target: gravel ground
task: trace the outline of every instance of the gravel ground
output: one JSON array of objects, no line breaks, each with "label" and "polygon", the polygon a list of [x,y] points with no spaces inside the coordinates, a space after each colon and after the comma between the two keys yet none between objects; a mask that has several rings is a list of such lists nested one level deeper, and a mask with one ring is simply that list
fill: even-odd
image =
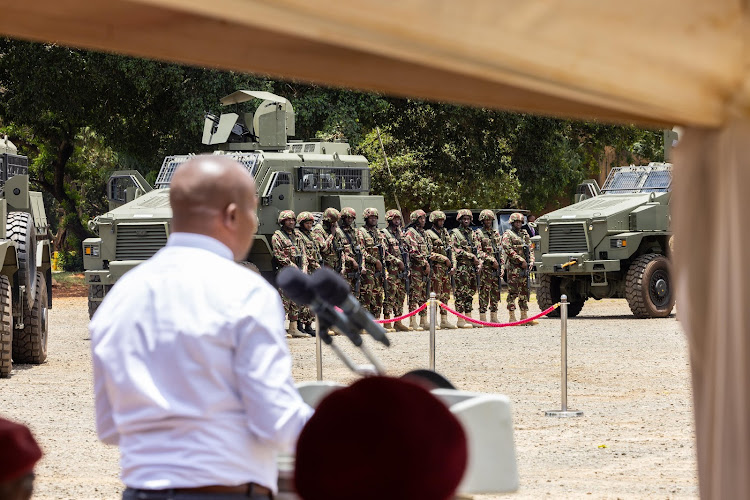
[{"label": "gravel ground", "polygon": [[[521,486],[512,498],[698,498],[692,406],[686,342],[676,318],[635,320],[623,300],[589,301],[580,316],[570,321],[568,337],[568,407],[585,412],[582,418],[560,419],[545,417],[543,411],[560,408],[560,320],[544,319],[535,327],[441,331],[437,335],[437,369],[461,389],[506,394],[513,403],[514,432]],[[10,379],[0,380],[0,414],[30,425],[46,454],[37,468],[36,499],[118,498],[122,488],[118,478],[118,450],[99,443],[94,432],[92,385],[85,298],[57,298],[50,316],[49,360],[42,366],[18,365]],[[428,336],[426,332],[391,333],[391,349],[370,345],[394,376],[428,365]],[[292,339],[290,343],[294,359],[293,372],[297,381],[316,379],[313,339]],[[331,352],[324,350],[324,378],[347,383],[354,378]],[[497,497],[477,496],[483,500]]]}]

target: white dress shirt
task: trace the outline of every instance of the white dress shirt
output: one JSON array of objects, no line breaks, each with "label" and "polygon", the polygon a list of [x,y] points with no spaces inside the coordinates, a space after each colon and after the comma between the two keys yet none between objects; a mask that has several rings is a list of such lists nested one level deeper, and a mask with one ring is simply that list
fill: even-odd
[{"label": "white dress shirt", "polygon": [[283,307],[278,292],[259,275],[235,263],[230,249],[214,238],[190,233],[173,233],[164,249],[122,277],[107,295],[90,323],[98,437],[107,444],[120,444],[122,481],[131,488],[162,489],[211,485],[235,485],[252,482],[277,490],[277,452],[292,450],[301,429],[313,412],[301,399],[291,377],[291,360],[285,336]]}]

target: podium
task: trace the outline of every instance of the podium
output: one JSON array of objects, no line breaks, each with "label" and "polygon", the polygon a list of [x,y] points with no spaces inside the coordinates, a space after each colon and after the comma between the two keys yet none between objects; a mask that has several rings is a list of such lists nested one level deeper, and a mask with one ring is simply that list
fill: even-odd
[{"label": "podium", "polygon": [[[509,398],[503,395],[480,393],[449,389],[435,389],[430,392],[446,404],[463,426],[467,438],[468,456],[467,468],[456,494],[489,494],[508,493],[518,490],[519,483]],[[312,381],[297,384],[298,390],[304,400],[312,407],[316,407],[322,399],[332,391],[346,386],[334,382]],[[294,458],[287,455],[279,456],[279,500],[292,500],[298,498],[293,494],[292,481],[294,466]]]}]

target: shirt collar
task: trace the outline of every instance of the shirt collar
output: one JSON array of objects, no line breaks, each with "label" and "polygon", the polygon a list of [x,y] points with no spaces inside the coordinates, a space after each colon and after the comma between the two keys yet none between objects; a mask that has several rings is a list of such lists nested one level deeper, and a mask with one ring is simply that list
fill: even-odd
[{"label": "shirt collar", "polygon": [[215,238],[205,235],[195,233],[179,232],[175,232],[170,235],[168,239],[167,246],[173,246],[197,248],[209,251],[222,257],[230,260],[234,260],[233,253],[230,248]]}]

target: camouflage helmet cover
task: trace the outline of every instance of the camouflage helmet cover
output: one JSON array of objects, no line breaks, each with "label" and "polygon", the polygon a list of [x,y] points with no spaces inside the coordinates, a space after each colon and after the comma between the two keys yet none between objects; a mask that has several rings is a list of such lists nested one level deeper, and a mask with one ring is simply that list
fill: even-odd
[{"label": "camouflage helmet cover", "polygon": [[497,218],[496,217],[493,211],[488,209],[486,209],[481,212],[479,217],[480,221],[489,220],[494,220]]},{"label": "camouflage helmet cover", "polygon": [[434,222],[437,220],[443,220],[447,219],[445,213],[439,210],[435,210],[430,213],[429,220],[430,222]]},{"label": "camouflage helmet cover", "polygon": [[363,219],[367,219],[367,218],[372,216],[379,217],[379,213],[377,209],[375,208],[366,208],[363,213]]},{"label": "camouflage helmet cover", "polygon": [[339,217],[340,219],[340,214],[338,210],[334,208],[330,207],[325,210],[322,219],[325,221],[329,222],[333,222],[338,221]]},{"label": "camouflage helmet cover", "polygon": [[410,219],[411,221],[415,221],[420,217],[427,217],[427,215],[423,210],[419,209],[414,211],[410,214]]},{"label": "camouflage helmet cover", "polygon": [[281,211],[278,217],[278,224],[282,224],[284,220],[288,219],[292,219],[295,220],[296,218],[294,211],[290,210],[285,210]]},{"label": "camouflage helmet cover", "polygon": [[457,214],[456,216],[456,220],[460,220],[463,216],[468,216],[473,218],[473,215],[470,209],[460,209]]},{"label": "camouflage helmet cover", "polygon": [[516,213],[511,214],[509,218],[509,221],[511,224],[516,221],[520,221],[523,222],[524,220],[524,216],[520,213],[516,212]]},{"label": "camouflage helmet cover", "polygon": [[396,209],[392,209],[387,211],[386,216],[386,221],[390,221],[397,217],[401,218],[402,217],[401,213],[397,210]]},{"label": "camouflage helmet cover", "polygon": [[303,222],[310,221],[314,221],[314,216],[311,212],[305,211],[298,213],[297,219],[296,219],[298,224],[302,224]]},{"label": "camouflage helmet cover", "polygon": [[349,207],[344,207],[340,212],[340,217],[349,217],[356,218],[356,212],[353,208]]}]

